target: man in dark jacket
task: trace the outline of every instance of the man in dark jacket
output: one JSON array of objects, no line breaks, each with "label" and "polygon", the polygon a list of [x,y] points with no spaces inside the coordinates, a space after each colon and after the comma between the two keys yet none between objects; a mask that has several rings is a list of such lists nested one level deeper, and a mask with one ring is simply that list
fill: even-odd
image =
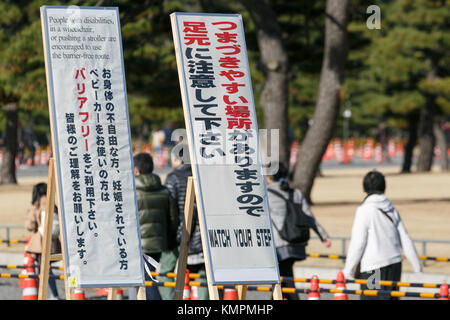
[{"label": "man in dark jacket", "polygon": [[[174,147],[171,160],[174,170],[168,174],[165,183],[173,198],[177,200],[179,216],[179,223],[177,233],[177,243],[180,244],[181,240],[184,215],[184,210],[188,177],[192,175],[191,165],[187,163],[183,159],[189,160],[189,150],[187,144],[179,144]],[[191,235],[188,253],[187,264],[187,269],[193,273],[199,273],[204,277],[206,276],[203,252],[200,228],[196,206],[194,203],[194,210],[193,215]],[[167,262],[165,268],[172,269],[165,272],[173,271],[175,267],[176,258],[178,258],[179,251],[178,248],[167,255],[165,252],[162,258],[168,262],[172,260],[172,266]],[[204,300],[209,299],[208,291],[206,287],[195,287],[194,291],[198,289],[198,300]]]},{"label": "man in dark jacket", "polygon": [[[160,261],[161,253],[165,251],[172,250],[176,247],[176,234],[178,226],[178,212],[176,203],[169,193],[168,189],[162,186],[160,178],[153,173],[153,161],[151,156],[145,153],[141,153],[134,156],[134,165],[137,199],[140,227],[142,251],[156,261]],[[153,287],[146,287],[147,300],[159,300],[161,299],[157,286]],[[144,257],[144,260],[150,271],[154,271],[155,269]],[[151,281],[150,277],[146,271],[145,276],[146,281]]]}]

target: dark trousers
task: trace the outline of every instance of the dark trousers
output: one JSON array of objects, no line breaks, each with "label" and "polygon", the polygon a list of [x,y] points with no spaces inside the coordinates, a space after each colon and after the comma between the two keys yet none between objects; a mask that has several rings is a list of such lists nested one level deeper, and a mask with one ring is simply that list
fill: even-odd
[{"label": "dark trousers", "polygon": [[[146,300],[162,300],[162,299],[157,286],[146,286]],[[161,255],[161,253],[155,253],[151,254],[146,254],[151,257],[155,260],[159,262]],[[152,265],[148,263],[146,259],[144,257],[144,262],[148,267],[151,272],[155,272],[155,268]],[[145,277],[145,281],[152,281],[150,275],[148,275],[146,270],[144,270]]]},{"label": "dark trousers", "polygon": [[[361,279],[368,280],[368,285],[361,285],[361,290],[380,290],[397,291],[399,287],[395,286],[381,286],[376,282],[381,280],[388,281],[400,281],[401,277],[401,272],[402,266],[401,262],[400,262],[377,269],[366,272],[361,272]],[[361,300],[398,300],[398,298],[389,296],[367,296],[361,295]],[[377,274],[379,274],[379,279],[377,275]]]},{"label": "dark trousers", "polygon": [[[279,262],[279,271],[281,276],[284,277],[292,277],[293,279],[293,267],[294,263],[299,259],[288,258]],[[299,298],[298,294],[294,293],[282,293],[283,298],[285,298],[288,300],[299,300]],[[284,286],[290,288],[295,288],[295,284],[293,280],[294,279],[290,280],[284,280]]]}]

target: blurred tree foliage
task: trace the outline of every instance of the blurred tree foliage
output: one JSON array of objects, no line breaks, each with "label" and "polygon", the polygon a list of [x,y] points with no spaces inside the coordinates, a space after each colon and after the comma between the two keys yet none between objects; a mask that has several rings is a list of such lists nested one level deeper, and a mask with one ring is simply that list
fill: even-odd
[{"label": "blurred tree foliage", "polygon": [[[33,118],[37,124],[36,130],[45,133],[48,129],[48,115],[46,85],[42,40],[39,16],[39,8],[45,1],[1,1],[0,6],[0,40],[0,107],[8,103],[17,103],[20,110],[20,122],[26,122]],[[0,112],[0,118],[1,130],[5,125],[5,118]]]},{"label": "blurred tree foliage", "polygon": [[[264,81],[254,26],[249,14],[238,1],[212,0],[146,0],[142,1],[122,0],[80,0],[76,1],[4,0],[0,2],[0,104],[0,131],[4,132],[6,125],[5,105],[12,102],[17,103],[20,123],[25,126],[32,118],[41,143],[47,143],[49,134],[47,99],[39,9],[41,5],[119,6],[124,53],[127,88],[132,134],[146,140],[152,130],[170,120],[178,127],[184,127],[184,122],[169,14],[174,11],[240,13],[243,18],[259,126],[264,127],[259,99]],[[387,120],[389,125],[404,131],[415,125],[418,132],[422,110],[432,110],[432,119],[441,119],[450,112],[449,81],[449,42],[448,21],[450,14],[449,1],[409,0],[353,0],[350,7],[349,48],[343,99],[351,101],[352,114],[350,131],[353,136],[374,135],[374,129],[381,120]],[[315,107],[323,52],[324,34],[325,0],[306,1],[271,0],[268,2],[277,16],[289,62],[289,125],[296,138],[303,139]],[[377,4],[381,9],[381,30],[369,30],[366,25],[368,5]],[[341,136],[342,120],[340,115],[335,136]]]},{"label": "blurred tree foliage", "polygon": [[[347,75],[347,81],[355,122],[360,125],[368,125],[373,127],[383,119],[391,126],[409,131],[410,147],[414,147],[417,138],[421,149],[418,166],[420,171],[428,171],[431,167],[434,141],[433,132],[433,123],[438,119],[450,113],[449,104],[449,55],[450,35],[448,31],[450,12],[448,1],[408,0],[397,0],[395,1],[372,1],[381,7],[381,30],[369,30],[365,25],[364,20],[354,21],[349,27],[352,41],[358,41],[360,46],[350,50],[349,60],[360,67],[356,73]],[[405,166],[403,171],[409,171],[409,166]]]},{"label": "blurred tree foliage", "polygon": [[44,3],[40,1],[5,1],[0,2],[0,61],[0,123],[4,148],[0,183],[16,183],[15,170],[15,159],[21,132],[21,125],[32,120],[37,123],[36,130],[48,131],[48,112],[46,108],[46,88],[43,51],[40,33],[39,6]]}]

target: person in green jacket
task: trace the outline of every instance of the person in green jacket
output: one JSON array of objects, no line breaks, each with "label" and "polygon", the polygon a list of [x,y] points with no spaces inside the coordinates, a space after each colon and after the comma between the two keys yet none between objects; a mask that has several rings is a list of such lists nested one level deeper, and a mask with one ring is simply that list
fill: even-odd
[{"label": "person in green jacket", "polygon": [[[179,222],[177,204],[170,194],[167,188],[162,185],[159,176],[153,173],[153,159],[148,153],[141,153],[134,156],[134,168],[137,202],[139,217],[142,250],[145,255],[149,256],[156,261],[160,261],[161,253],[165,251],[172,250],[176,247],[176,235]],[[147,300],[162,300],[156,285],[151,287],[146,287],[146,292]],[[150,271],[154,271],[155,269],[144,257],[144,260]],[[150,277],[145,271],[145,277],[146,281],[151,281]]]}]

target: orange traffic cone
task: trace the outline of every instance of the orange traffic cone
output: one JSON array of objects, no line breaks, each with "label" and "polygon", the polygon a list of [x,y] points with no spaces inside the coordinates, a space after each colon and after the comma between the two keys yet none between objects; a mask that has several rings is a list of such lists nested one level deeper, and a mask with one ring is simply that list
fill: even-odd
[{"label": "orange traffic cone", "polygon": [[333,142],[330,142],[329,147],[330,145],[330,159],[335,159],[336,157],[335,153],[334,144]]},{"label": "orange traffic cone", "polygon": [[191,292],[189,284],[189,271],[190,270],[186,269],[185,278],[185,284],[183,292],[183,300],[191,300]]},{"label": "orange traffic cone", "polygon": [[294,141],[291,145],[290,152],[289,165],[290,167],[294,167],[297,161],[298,156],[299,152],[299,145],[298,140],[294,140]]},{"label": "orange traffic cone", "polygon": [[331,144],[332,143],[329,143],[324,154],[322,158],[323,161],[327,161],[331,159],[333,156],[332,151],[333,153],[332,148],[333,148]]},{"label": "orange traffic cone", "polygon": [[347,154],[348,152],[348,157],[351,159],[355,157],[355,149],[354,140],[353,138],[349,138],[348,141],[348,147]]},{"label": "orange traffic cone", "polygon": [[315,274],[311,279],[310,287],[308,295],[308,300],[320,300],[319,283],[318,277]]},{"label": "orange traffic cone", "polygon": [[433,153],[436,158],[437,161],[439,161],[441,157],[441,155],[440,148],[437,146],[435,146],[433,150]]},{"label": "orange traffic cone", "polygon": [[[27,265],[29,257],[28,259],[29,254],[25,252],[24,257],[23,264],[24,268],[23,266],[20,273],[22,275],[26,275],[27,273],[25,266],[26,265]],[[23,289],[25,286],[25,278],[21,278],[19,282],[19,287]]]},{"label": "orange traffic cone", "polygon": [[[22,300],[38,300],[38,293],[37,282],[36,278],[33,278],[29,277],[24,279],[23,280],[23,287]],[[32,267],[34,263],[34,258],[33,260],[32,256],[27,254],[28,256],[26,263],[27,268],[26,269],[26,274],[29,276],[35,274],[35,269],[36,268]]]},{"label": "orange traffic cone", "polygon": [[190,296],[190,300],[199,300],[198,297],[198,286],[191,286]]},{"label": "orange traffic cone", "polygon": [[[336,284],[335,285],[335,289],[342,290],[346,290],[345,281],[344,275],[342,271],[339,271],[337,274]],[[333,300],[348,300],[347,294],[343,293],[335,293]]]},{"label": "orange traffic cone", "polygon": [[377,143],[375,149],[375,159],[377,164],[379,164],[383,163],[384,159],[383,158],[382,147],[381,143]]},{"label": "orange traffic cone", "polygon": [[116,300],[122,300],[123,298],[123,291],[122,289],[118,289],[116,295]]},{"label": "orange traffic cone", "polygon": [[[23,266],[33,265],[32,264],[32,262],[30,265],[28,261],[31,257],[28,253],[27,251],[29,243],[31,239],[31,236],[26,237],[26,241],[24,249],[24,255]],[[19,282],[19,287],[23,289],[24,287],[25,282],[25,278],[21,278]],[[26,275],[27,273],[27,271],[25,267],[24,266],[21,270],[21,274]]]},{"label": "orange traffic cone", "polygon": [[373,148],[374,142],[372,138],[367,138],[364,146],[363,155],[363,159],[367,161],[371,159],[373,157],[374,153],[374,146]]},{"label": "orange traffic cone", "polygon": [[85,294],[83,289],[79,288],[75,288],[77,289],[74,289],[74,300],[86,300],[85,298]]},{"label": "orange traffic cone", "polygon": [[20,158],[18,154],[15,159],[15,167],[17,171],[21,165],[20,160]]},{"label": "orange traffic cone", "polygon": [[447,284],[445,283],[443,283],[440,287],[439,297],[438,300],[450,300],[449,295],[449,289]]},{"label": "orange traffic cone", "polygon": [[404,146],[402,142],[400,140],[397,144],[397,148],[396,151],[397,155],[403,155],[404,153]]},{"label": "orange traffic cone", "polygon": [[337,137],[334,141],[334,148],[335,158],[337,162],[342,162],[343,156],[343,150],[341,140],[338,138]]},{"label": "orange traffic cone", "polygon": [[389,157],[393,158],[394,157],[396,156],[396,149],[394,141],[391,138],[388,142],[388,153]]},{"label": "orange traffic cone", "polygon": [[47,163],[48,165],[48,157],[47,152],[46,150],[42,150],[41,153],[41,163],[46,165]]},{"label": "orange traffic cone", "polygon": [[343,149],[343,154],[342,158],[341,163],[346,164],[350,163],[349,150],[348,143],[345,143]]},{"label": "orange traffic cone", "polygon": [[34,159],[34,163],[35,165],[39,165],[40,163],[41,158],[40,156],[40,152],[39,148],[38,148],[35,153]]},{"label": "orange traffic cone", "polygon": [[102,289],[98,289],[96,292],[96,295],[103,296],[108,296],[108,288],[100,288]]},{"label": "orange traffic cone", "polygon": [[233,288],[226,288],[225,287],[224,292],[223,300],[238,300],[237,297],[237,290]]}]

